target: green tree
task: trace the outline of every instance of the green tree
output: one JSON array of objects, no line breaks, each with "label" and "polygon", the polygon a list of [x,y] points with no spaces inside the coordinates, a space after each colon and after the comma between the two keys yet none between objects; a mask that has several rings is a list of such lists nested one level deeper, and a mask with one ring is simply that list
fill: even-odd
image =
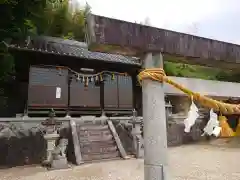
[{"label": "green tree", "polygon": [[69,6],[69,0],[59,0],[54,1],[50,0],[2,0],[0,8],[0,14],[2,18],[0,26],[0,80],[6,80],[10,73],[14,72],[14,60],[12,56],[7,53],[7,49],[3,42],[9,43],[15,41],[24,41],[27,36],[40,35],[44,35],[56,37],[61,37],[69,39],[73,39],[83,41],[85,36],[85,19],[86,15],[91,9],[88,4],[82,8],[78,9],[71,9]]},{"label": "green tree", "polygon": [[8,76],[9,72],[10,74],[14,69],[14,62],[13,58],[7,51],[6,47],[3,42],[8,43],[12,41],[20,41],[25,40],[26,36],[31,35],[34,31],[35,27],[31,20],[37,15],[35,14],[40,14],[46,5],[47,0],[3,0],[0,4],[0,14],[1,18],[0,29],[0,80],[6,79],[4,78]]},{"label": "green tree", "polygon": [[44,35],[56,37],[61,37],[69,39],[73,39],[81,41],[84,41],[85,33],[84,29],[85,23],[85,19],[86,15],[90,10],[91,9],[89,5],[88,4],[85,6],[81,8],[77,9],[73,9],[70,7],[69,0],[61,0],[63,1],[58,1],[54,3],[48,4],[44,10],[41,16],[36,16],[36,19],[34,19],[35,27],[36,25],[37,34],[42,35]]}]

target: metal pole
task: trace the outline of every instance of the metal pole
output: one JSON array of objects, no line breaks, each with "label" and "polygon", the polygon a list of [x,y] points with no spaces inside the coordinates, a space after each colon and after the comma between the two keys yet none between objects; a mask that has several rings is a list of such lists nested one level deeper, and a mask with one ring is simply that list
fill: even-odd
[{"label": "metal pole", "polygon": [[[144,180],[168,180],[167,167],[167,145],[166,122],[165,103],[163,86],[161,83],[150,80],[143,80],[142,84],[143,102],[143,109],[144,131]],[[150,68],[163,67],[163,58],[161,53],[155,54],[147,53],[143,62],[144,68]]]}]

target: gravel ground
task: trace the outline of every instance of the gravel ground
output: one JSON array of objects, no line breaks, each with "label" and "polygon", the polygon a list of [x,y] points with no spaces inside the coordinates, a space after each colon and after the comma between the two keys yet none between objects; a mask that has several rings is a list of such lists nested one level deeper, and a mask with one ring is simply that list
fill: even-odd
[{"label": "gravel ground", "polygon": [[[216,146],[216,143],[211,145],[201,144],[184,146],[169,148],[169,168],[171,177],[171,180],[240,180],[240,157],[239,148],[231,148],[224,146]],[[1,170],[0,171],[0,180],[143,180],[143,160],[129,159],[131,160],[126,160],[110,161],[79,166],[74,166],[69,169],[65,170],[51,171],[47,172],[44,168],[38,167],[23,167]]]}]

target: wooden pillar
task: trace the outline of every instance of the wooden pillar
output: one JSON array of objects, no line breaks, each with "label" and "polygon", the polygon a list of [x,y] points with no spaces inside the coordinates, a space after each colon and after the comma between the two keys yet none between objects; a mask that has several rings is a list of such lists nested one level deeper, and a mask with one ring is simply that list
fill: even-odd
[{"label": "wooden pillar", "polygon": [[[162,83],[150,80],[143,80],[142,84],[143,110],[144,132],[144,180],[168,180],[167,173],[167,143],[165,105],[164,92]],[[163,67],[163,58],[161,53],[155,54],[147,53],[144,58],[143,62],[144,68],[150,68]]]}]

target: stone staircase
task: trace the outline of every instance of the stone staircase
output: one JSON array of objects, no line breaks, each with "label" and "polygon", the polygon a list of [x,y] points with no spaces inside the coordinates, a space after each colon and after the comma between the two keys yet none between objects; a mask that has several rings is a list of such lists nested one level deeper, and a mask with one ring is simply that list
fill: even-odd
[{"label": "stone staircase", "polygon": [[99,160],[106,159],[120,158],[120,153],[117,147],[117,145],[109,128],[108,125],[83,125],[78,127],[79,138],[81,151],[84,162],[89,161]]},{"label": "stone staircase", "polygon": [[105,122],[93,123],[75,123],[75,127],[72,126],[73,138],[75,149],[75,155],[77,164],[82,164],[80,163],[99,161],[105,160],[125,158],[127,156],[125,151],[119,138],[114,126],[111,121],[103,121]]}]

